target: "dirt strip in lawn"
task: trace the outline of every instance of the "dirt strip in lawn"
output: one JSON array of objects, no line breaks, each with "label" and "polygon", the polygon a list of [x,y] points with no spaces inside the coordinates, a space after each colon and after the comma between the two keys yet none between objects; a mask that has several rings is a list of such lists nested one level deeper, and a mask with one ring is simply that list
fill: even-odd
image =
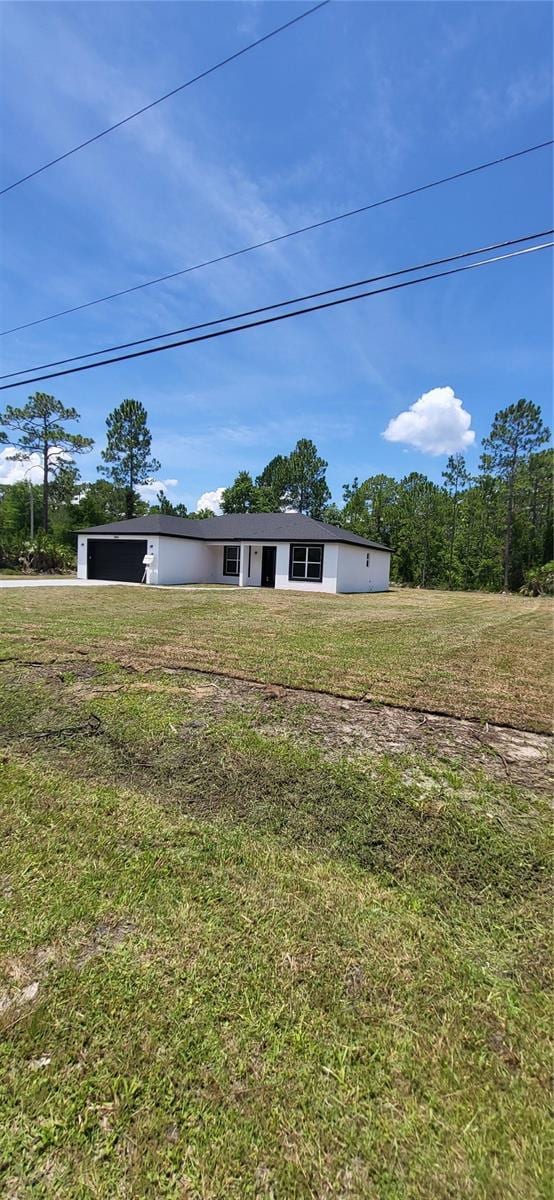
[{"label": "dirt strip in lawn", "polygon": [[[120,662],[119,667],[127,677],[126,691],[186,694],[198,704],[199,720],[221,719],[228,708],[249,710],[253,704],[258,705],[257,726],[263,737],[287,737],[301,744],[314,741],[327,756],[392,755],[416,755],[463,763],[482,770],[490,779],[549,795],[554,786],[554,739],[551,735],[418,710],[276,685],[268,685],[219,673],[184,668],[148,667],[141,670]],[[77,699],[98,700],[120,690],[123,684],[94,681],[103,666],[80,659],[76,661],[17,661],[17,665],[37,676],[63,683],[69,673],[74,681],[68,689]]]}]

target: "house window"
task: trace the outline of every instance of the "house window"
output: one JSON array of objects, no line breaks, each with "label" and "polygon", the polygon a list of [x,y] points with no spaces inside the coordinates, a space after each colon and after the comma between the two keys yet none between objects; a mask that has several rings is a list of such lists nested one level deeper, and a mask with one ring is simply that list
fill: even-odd
[{"label": "house window", "polygon": [[370,552],[367,552],[366,555],[366,567],[369,567],[370,563]]},{"label": "house window", "polygon": [[240,568],[240,546],[224,546],[223,575],[238,576]]},{"label": "house window", "polygon": [[290,548],[289,571],[289,581],[306,581],[321,582],[323,571],[323,545],[303,545],[293,544]]}]

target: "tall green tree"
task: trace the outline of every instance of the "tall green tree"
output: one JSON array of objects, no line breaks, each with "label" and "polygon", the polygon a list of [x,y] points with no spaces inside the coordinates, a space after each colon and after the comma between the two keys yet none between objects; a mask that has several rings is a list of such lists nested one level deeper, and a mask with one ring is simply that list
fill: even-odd
[{"label": "tall green tree", "polygon": [[395,549],[392,565],[395,577],[401,581],[420,587],[438,586],[444,581],[445,567],[445,507],[446,499],[444,491],[422,474],[413,471],[398,484],[398,499],[395,509],[391,541]]},{"label": "tall green tree", "polygon": [[484,455],[479,475],[469,481],[471,485],[460,496],[456,531],[455,560],[458,566],[458,581],[465,590],[481,589],[498,591],[502,584],[502,513],[503,485],[488,469],[488,463]]},{"label": "tall green tree", "polygon": [[279,454],[272,458],[255,481],[257,489],[264,489],[267,502],[272,504],[274,510],[276,511],[283,505],[290,477],[290,457]]},{"label": "tall green tree", "polygon": [[42,504],[42,485],[32,484],[29,478],[25,481],[21,481],[11,484],[0,484],[0,542],[26,541],[30,535],[35,533],[35,527],[34,514],[40,512]]},{"label": "tall green tree", "polygon": [[[41,455],[43,471],[43,528],[46,533],[49,527],[49,495],[51,478],[63,467],[68,467],[73,461],[73,455],[85,453],[93,447],[93,440],[70,432],[64,427],[67,422],[77,422],[80,418],[76,408],[66,407],[53,396],[38,391],[28,398],[28,403],[19,408],[8,405],[0,417],[0,423],[5,426],[17,451],[13,458],[24,463],[33,454]],[[3,441],[9,440],[4,432]]]},{"label": "tall green tree", "polygon": [[222,494],[221,507],[224,514],[257,512],[262,511],[260,507],[260,493],[261,489],[257,487],[249,471],[244,470],[239,472],[234,481]]},{"label": "tall green tree", "polygon": [[61,506],[73,504],[81,489],[81,480],[80,473],[75,465],[64,460],[60,465],[50,485],[50,506],[52,510]]},{"label": "tall green tree", "polygon": [[398,484],[394,479],[383,474],[369,477],[360,484],[356,477],[351,485],[345,484],[343,488],[344,505],[343,514],[345,523],[359,534],[383,543],[390,544],[394,522],[394,515],[398,497]]},{"label": "tall green tree", "polygon": [[109,414],[106,422],[107,428],[107,440],[106,447],[102,452],[102,458],[106,466],[101,466],[97,469],[117,487],[124,489],[125,495],[125,516],[130,518],[136,515],[138,495],[136,490],[138,486],[149,483],[154,475],[160,468],[160,462],[151,455],[151,447],[152,437],[147,424],[148,414],[142,403],[131,398],[127,398]]},{"label": "tall green tree", "polygon": [[[87,483],[83,485],[80,497],[74,507],[76,529],[102,524],[123,519],[125,515],[125,494],[123,489],[114,485],[105,479],[98,479],[91,483]],[[139,501],[143,512],[147,512],[147,506],[145,502]]]},{"label": "tall green tree", "polygon": [[525,524],[522,532],[521,547],[517,547],[524,573],[531,567],[543,565],[553,559],[553,506],[554,450],[549,448],[530,455],[529,459],[520,472],[519,486],[523,493],[523,504],[525,515]]},{"label": "tall green tree", "polygon": [[489,437],[483,440],[483,447],[490,472],[502,480],[506,489],[505,528],[503,554],[503,576],[504,590],[508,590],[510,582],[513,526],[514,522],[516,478],[519,467],[542,445],[549,440],[550,432],[543,422],[540,407],[523,398],[516,403],[496,413]]},{"label": "tall green tree", "polygon": [[319,454],[313,441],[304,438],[299,440],[289,457],[287,465],[287,479],[285,495],[287,503],[299,511],[318,520],[324,508],[331,498],[331,494],[327,484],[325,474],[328,464]]},{"label": "tall green tree", "polygon": [[326,505],[322,512],[321,520],[325,523],[341,527],[343,524],[343,516],[341,508],[334,503],[331,503]]},{"label": "tall green tree", "polygon": [[186,505],[182,501],[174,505],[162,489],[156,494],[156,504],[150,505],[149,510],[152,513],[159,513],[165,515],[176,515],[184,518],[188,516]]},{"label": "tall green tree", "polygon": [[343,503],[342,516],[344,525],[362,536],[367,536],[369,517],[364,487],[360,483],[359,479],[356,475],[352,482],[343,484]]},{"label": "tall green tree", "polygon": [[289,506],[318,519],[322,518],[331,496],[325,477],[327,463],[319,455],[313,442],[308,439],[300,439],[289,456],[275,455],[254,481],[249,471],[242,470],[233,482],[225,491],[222,500],[223,513],[266,512],[275,512]]},{"label": "tall green tree", "polygon": [[464,456],[460,452],[448,457],[446,466],[442,474],[450,500],[450,512],[448,538],[448,588],[452,589],[452,581],[454,550],[456,534],[460,492],[469,481],[470,477],[467,470]]},{"label": "tall green tree", "polygon": [[252,479],[252,475],[246,470],[241,470],[230,487],[226,487],[223,493],[221,505],[224,512],[275,512],[278,507],[275,495],[269,486],[260,486]]}]

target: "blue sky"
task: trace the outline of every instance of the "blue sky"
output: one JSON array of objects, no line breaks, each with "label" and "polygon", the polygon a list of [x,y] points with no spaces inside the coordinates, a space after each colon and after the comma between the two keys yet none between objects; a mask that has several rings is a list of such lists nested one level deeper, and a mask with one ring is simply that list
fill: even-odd
[{"label": "blue sky", "polygon": [[[552,11],[547,3],[335,3],[258,49],[2,198],[2,329],[78,303],[552,137]],[[495,411],[523,395],[541,404],[548,420],[552,403],[552,256],[544,253],[271,327],[41,385],[80,411],[82,431],[96,438],[95,452],[80,463],[85,477],[94,479],[108,411],[129,395],[145,403],[169,496],[193,507],[201,495],[230,483],[241,467],[256,473],[275,453],[288,451],[300,436],[312,437],[329,463],[328,479],[337,501],[344,481],[382,471],[398,476],[416,468],[439,480],[447,455],[430,451],[458,439],[473,468]],[[547,151],[177,280],[1,339],[5,372],[158,332],[540,229],[552,224],[552,153]],[[8,183],[309,6],[289,3],[42,3],[2,4],[2,181]],[[424,394],[448,388],[420,407],[423,436],[413,432],[413,414],[391,427],[406,440],[388,441],[382,432]],[[29,388],[3,394],[2,402],[23,403]],[[447,440],[434,436],[441,420]]]}]

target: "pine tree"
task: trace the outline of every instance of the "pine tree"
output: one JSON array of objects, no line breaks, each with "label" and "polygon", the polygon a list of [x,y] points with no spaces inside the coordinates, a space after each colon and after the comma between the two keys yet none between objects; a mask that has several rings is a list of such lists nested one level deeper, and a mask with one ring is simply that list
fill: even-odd
[{"label": "pine tree", "polygon": [[282,505],[289,479],[289,466],[290,458],[279,454],[272,458],[255,481],[256,487],[263,490],[268,503],[273,506],[267,511],[278,511]]},{"label": "pine tree", "polygon": [[394,520],[394,514],[398,496],[399,485],[393,478],[382,474],[369,477],[361,483],[356,476],[351,484],[343,484],[343,497],[344,501],[343,522],[346,526],[363,536],[390,545]]},{"label": "pine tree", "polygon": [[395,507],[390,539],[395,551],[392,562],[395,578],[410,584],[423,587],[440,585],[444,579],[445,565],[445,494],[439,487],[420,473],[412,472],[398,484],[398,499]]},{"label": "pine tree", "polygon": [[268,486],[261,486],[254,482],[249,472],[244,470],[239,472],[232,485],[225,489],[222,498],[221,505],[223,513],[271,512],[276,511],[278,505],[272,489]]},{"label": "pine tree", "polygon": [[159,461],[150,456],[152,437],[147,425],[147,412],[141,402],[127,398],[107,417],[107,447],[102,452],[102,458],[108,466],[101,466],[97,469],[117,487],[124,489],[126,518],[135,516],[137,501],[137,487],[151,482],[152,477],[160,468]]},{"label": "pine tree", "polygon": [[[43,528],[46,533],[49,527],[49,496],[50,480],[63,465],[67,466],[73,463],[73,455],[85,453],[93,447],[93,440],[67,431],[64,426],[67,421],[77,422],[80,418],[76,408],[66,407],[53,396],[38,392],[28,398],[28,403],[18,409],[8,405],[4,413],[0,415],[0,422],[17,435],[13,443],[18,451],[13,456],[14,460],[26,462],[33,453],[41,456],[43,471]],[[5,434],[0,440],[4,442],[8,439]]]},{"label": "pine tree", "polygon": [[526,552],[526,567],[542,565],[552,560],[553,554],[553,489],[552,485],[554,470],[554,450],[550,448],[531,455],[526,470],[529,524]]},{"label": "pine tree", "polygon": [[162,488],[158,492],[156,496],[156,505],[150,505],[149,511],[153,513],[159,513],[165,515],[176,515],[184,518],[188,516],[186,505],[181,502],[174,504],[168,497]]},{"label": "pine tree", "polygon": [[448,541],[449,545],[448,554],[448,589],[452,588],[453,559],[457,522],[460,490],[468,483],[470,477],[466,467],[464,456],[460,452],[448,457],[446,467],[442,474],[450,499],[450,517]]},{"label": "pine tree", "polygon": [[226,488],[222,501],[223,513],[266,512],[277,512],[289,506],[320,520],[331,498],[325,477],[327,463],[319,455],[313,442],[308,439],[300,439],[289,456],[279,454],[273,457],[255,481],[247,470],[240,471],[232,485]]},{"label": "pine tree", "polygon": [[91,483],[87,483],[83,487],[81,496],[74,508],[77,524],[77,528],[98,525],[122,519],[125,515],[125,495],[123,489],[116,487],[105,479],[98,479]]},{"label": "pine tree", "polygon": [[501,479],[506,484],[506,505],[503,562],[504,566],[503,574],[504,590],[508,590],[510,579],[516,477],[519,466],[528,459],[532,452],[549,440],[550,432],[543,422],[539,406],[523,398],[499,412],[495,416],[489,437],[483,440],[484,453],[487,457],[490,471]]},{"label": "pine tree", "polygon": [[315,444],[309,439],[299,439],[287,462],[286,502],[291,506],[315,519],[319,519],[324,508],[331,498],[331,494],[326,482],[325,474],[328,463],[319,456]]}]

